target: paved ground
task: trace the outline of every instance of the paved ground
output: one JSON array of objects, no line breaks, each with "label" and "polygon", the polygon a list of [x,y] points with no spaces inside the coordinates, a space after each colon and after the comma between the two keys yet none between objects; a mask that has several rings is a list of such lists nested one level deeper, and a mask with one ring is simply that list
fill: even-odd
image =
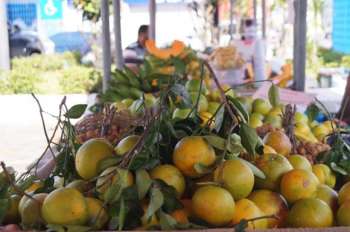
[{"label": "paved ground", "polygon": [[[45,147],[46,142],[41,123],[38,107],[31,95],[6,95],[4,96],[0,96],[0,160],[13,167],[20,172],[24,171],[26,167],[40,155]],[[53,95],[39,96],[38,97],[44,110],[50,113],[57,115],[58,113],[58,106],[64,96]],[[68,107],[75,104],[87,102],[87,95],[67,95],[67,103]],[[51,133],[55,124],[55,119],[47,115],[45,118],[48,130]]]}]

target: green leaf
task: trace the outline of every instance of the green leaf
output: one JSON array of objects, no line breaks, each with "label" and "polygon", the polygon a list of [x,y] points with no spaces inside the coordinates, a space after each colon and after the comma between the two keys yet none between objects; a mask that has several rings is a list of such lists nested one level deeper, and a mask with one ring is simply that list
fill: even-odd
[{"label": "green leaf", "polygon": [[248,227],[248,221],[246,219],[242,219],[239,223],[234,226],[234,232],[245,232],[247,227]]},{"label": "green leaf", "polygon": [[159,215],[160,225],[162,230],[171,230],[176,229],[177,221],[172,217],[168,214],[165,213],[161,210],[160,209]]},{"label": "green leaf", "polygon": [[208,135],[202,137],[211,145],[217,149],[224,151],[226,150],[232,153],[239,153],[244,149],[238,144],[234,143],[234,141],[232,141],[229,143],[227,143],[228,141],[216,135]]},{"label": "green leaf", "polygon": [[49,232],[51,231],[58,232],[65,232],[66,230],[64,226],[63,225],[49,224],[45,227],[47,227]]},{"label": "green leaf", "polygon": [[319,107],[315,104],[312,104],[308,106],[306,110],[306,113],[310,122],[313,122],[321,111]]},{"label": "green leaf", "polygon": [[186,65],[185,62],[178,58],[173,57],[172,60],[173,65],[174,63],[175,71],[176,73],[181,74],[185,73],[186,69]]},{"label": "green leaf", "polygon": [[66,117],[73,119],[77,119],[81,117],[84,113],[87,107],[87,104],[79,104],[72,106],[65,114]]},{"label": "green leaf", "polygon": [[213,171],[213,167],[209,167],[201,163],[195,163],[197,164],[193,164],[195,165],[193,166],[196,172],[200,174],[205,174],[209,173]]},{"label": "green leaf", "polygon": [[232,103],[232,105],[234,108],[236,112],[239,116],[243,122],[247,123],[249,120],[249,115],[248,113],[242,104],[238,99],[234,98],[231,96],[226,96],[228,100]]},{"label": "green leaf", "polygon": [[219,132],[222,126],[224,118],[225,108],[223,105],[224,104],[221,104],[218,109],[215,115],[215,131],[218,132]]},{"label": "green leaf", "polygon": [[119,213],[118,220],[118,230],[122,231],[124,226],[126,215],[126,210],[125,203],[123,198],[121,198]]},{"label": "green leaf", "polygon": [[0,225],[1,225],[3,220],[6,215],[8,209],[10,205],[10,203],[9,199],[0,199]]},{"label": "green leaf", "polygon": [[102,160],[98,163],[97,169],[99,173],[106,169],[110,167],[115,166],[122,160],[122,156],[111,156],[113,157],[108,157]]},{"label": "green leaf", "polygon": [[151,186],[152,182],[152,181],[149,175],[146,170],[142,169],[136,171],[136,182],[138,193],[138,197],[140,200],[144,198]]},{"label": "green leaf", "polygon": [[120,198],[123,190],[127,185],[127,178],[128,174],[127,170],[119,169],[118,168],[117,172],[119,176],[118,181],[112,184],[107,190],[104,195],[105,202],[110,203],[112,203],[118,201]]},{"label": "green leaf", "polygon": [[164,198],[163,194],[158,187],[153,187],[151,190],[150,198],[150,202],[148,208],[146,212],[146,217],[147,221],[151,219],[151,218],[155,213],[157,211],[160,209],[164,202]]},{"label": "green leaf", "polygon": [[270,103],[273,107],[277,107],[280,103],[279,90],[277,86],[276,85],[272,83],[272,84],[268,92],[269,101]]},{"label": "green leaf", "polygon": [[256,154],[256,148],[259,143],[260,138],[258,136],[256,130],[250,127],[245,123],[241,123],[240,126],[239,133],[243,147],[246,149],[249,154],[254,155]]},{"label": "green leaf", "polygon": [[346,175],[344,176],[348,175],[348,172],[342,168],[337,165],[336,163],[332,162],[330,165],[333,171],[334,171],[342,175]]}]

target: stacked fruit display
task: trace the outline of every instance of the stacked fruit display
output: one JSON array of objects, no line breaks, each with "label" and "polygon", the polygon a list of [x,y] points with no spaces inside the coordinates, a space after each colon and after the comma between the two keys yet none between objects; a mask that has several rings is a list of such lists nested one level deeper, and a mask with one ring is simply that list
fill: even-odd
[{"label": "stacked fruit display", "polygon": [[[176,50],[183,47],[176,43],[173,50],[159,51],[152,44],[148,44],[153,55],[141,70],[141,74],[127,73],[131,70],[117,71],[118,77],[110,90],[103,99],[112,104],[103,104],[100,111],[79,122],[75,129],[70,123],[70,118],[79,118],[83,113],[82,107],[75,106],[61,114],[62,138],[57,146],[58,153],[55,159],[55,167],[49,175],[41,179],[37,178],[37,165],[19,177],[3,164],[0,176],[0,221],[3,225],[18,224],[24,229],[49,229],[57,231],[136,230],[155,230],[198,229],[224,227],[237,230],[294,227],[319,227],[350,226],[350,193],[349,170],[346,162],[349,158],[349,151],[333,121],[317,125],[312,116],[299,113],[288,115],[290,106],[284,106],[279,101],[277,87],[271,86],[268,100],[239,97],[227,86],[219,86],[214,90],[206,80],[210,68],[197,58],[188,60],[190,52],[183,56]],[[308,155],[297,152],[308,145],[312,147],[322,145],[330,133],[336,134],[334,146],[317,150],[310,163]],[[137,89],[140,93],[136,96],[132,91],[128,94],[115,88],[121,83],[121,75],[127,87],[136,80],[140,83],[149,83],[151,87],[142,84]],[[172,71],[166,74],[158,74],[162,63],[173,66]],[[301,136],[298,129],[301,125],[314,133]],[[129,115],[131,123],[126,123],[124,116]],[[306,140],[312,134],[316,139]],[[257,133],[263,129],[265,133]]]}]

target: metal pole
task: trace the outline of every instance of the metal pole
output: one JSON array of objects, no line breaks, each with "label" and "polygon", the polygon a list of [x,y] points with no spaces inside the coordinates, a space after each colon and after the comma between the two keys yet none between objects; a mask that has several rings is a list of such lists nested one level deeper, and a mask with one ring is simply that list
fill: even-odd
[{"label": "metal pole", "polygon": [[0,69],[9,70],[10,68],[9,46],[8,28],[7,25],[6,5],[6,1],[2,0],[0,0]]},{"label": "metal pole", "polygon": [[120,11],[121,7],[120,4],[120,0],[113,0],[114,18],[114,25],[115,45],[115,64],[117,69],[122,69],[123,65],[123,54],[121,40],[121,20]]},{"label": "metal pole", "polygon": [[149,32],[149,38],[155,40],[156,38],[156,0],[149,0],[149,15],[150,19]]},{"label": "metal pole", "polygon": [[306,34],[307,32],[306,27],[307,5],[307,0],[295,0],[294,3],[295,18],[294,19],[294,35],[293,62],[294,84],[293,86],[295,90],[301,91],[305,91],[305,74],[306,52]]},{"label": "metal pole", "polygon": [[261,5],[262,9],[262,36],[265,40],[266,36],[266,0],[262,0],[261,4],[263,5]]},{"label": "metal pole", "polygon": [[109,83],[111,74],[111,45],[110,38],[109,17],[109,1],[107,0],[101,0],[101,9],[102,29],[102,39],[103,67],[103,81],[102,85],[103,91],[105,93],[108,88]]},{"label": "metal pole", "polygon": [[256,23],[257,17],[257,0],[253,0],[253,9],[254,19]]},{"label": "metal pole", "polygon": [[234,30],[234,21],[233,23],[234,19],[233,20],[234,16],[234,6],[235,0],[230,0],[230,26],[229,30],[230,34],[230,41],[233,41],[234,32],[233,28]]}]

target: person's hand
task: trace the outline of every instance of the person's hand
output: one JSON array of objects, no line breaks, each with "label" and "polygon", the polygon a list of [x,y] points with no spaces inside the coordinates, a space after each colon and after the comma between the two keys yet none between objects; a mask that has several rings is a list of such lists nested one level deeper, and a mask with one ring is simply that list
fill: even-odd
[{"label": "person's hand", "polygon": [[8,224],[10,225],[6,225],[5,228],[4,226],[2,230],[0,227],[0,231],[5,232],[18,232],[22,231],[18,225],[14,224]]}]

